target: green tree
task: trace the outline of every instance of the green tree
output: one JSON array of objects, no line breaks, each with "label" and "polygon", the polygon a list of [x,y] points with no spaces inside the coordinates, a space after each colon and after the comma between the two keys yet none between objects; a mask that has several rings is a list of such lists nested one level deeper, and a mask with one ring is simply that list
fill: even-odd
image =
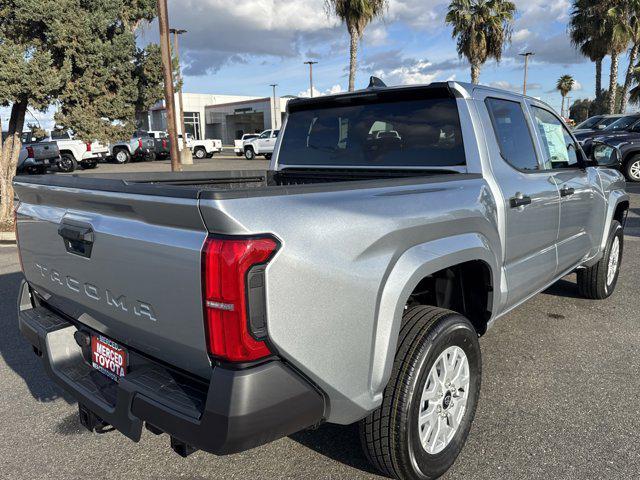
[{"label": "green tree", "polygon": [[151,44],[143,49],[138,49],[135,56],[135,77],[137,81],[137,91],[135,107],[136,115],[139,118],[147,113],[150,107],[152,106],[164,97],[162,63],[160,48],[158,44]]},{"label": "green tree", "polygon": [[350,58],[349,81],[349,91],[354,91],[355,87],[355,80],[357,68],[357,56],[359,43],[364,33],[366,27],[374,18],[382,16],[388,5],[388,0],[325,0],[325,4],[328,11],[332,12],[336,15],[346,24],[350,37]]},{"label": "green tree", "polygon": [[42,111],[54,103],[58,109],[56,120],[75,132],[78,138],[88,141],[96,139],[107,141],[120,137],[134,128],[137,87],[134,76],[135,32],[140,23],[151,20],[155,15],[155,0],[0,0],[0,104],[11,105],[11,114],[7,135],[0,153],[0,223],[9,223],[12,217],[13,203],[12,182],[21,145],[20,138],[24,125],[27,106]]},{"label": "green tree", "polygon": [[622,114],[626,110],[627,104],[627,96],[633,80],[633,75],[640,46],[640,0],[626,0],[618,2],[613,8],[610,13],[615,18],[617,18],[631,43],[631,47],[629,51],[629,61],[621,94],[620,110],[616,110]]},{"label": "green tree", "polygon": [[596,97],[600,96],[602,92],[602,61],[608,52],[606,39],[602,28],[606,11],[602,8],[598,8],[600,4],[600,0],[574,0],[569,23],[569,33],[573,45],[579,49],[581,53],[595,63],[596,74],[595,83],[595,91]]},{"label": "green tree", "polygon": [[480,68],[490,57],[500,62],[504,47],[510,40],[516,8],[514,2],[503,0],[453,0],[449,6],[445,21],[453,27],[452,37],[457,39],[457,51],[460,57],[466,57],[471,65],[471,81],[475,84],[479,83]]},{"label": "green tree", "polygon": [[608,8],[603,23],[603,29],[608,46],[608,50],[611,60],[609,86],[608,113],[612,114],[617,111],[616,106],[619,102],[617,85],[619,64],[619,57],[627,48],[631,40],[628,27],[627,28],[628,21],[625,15],[621,13],[625,10],[624,4],[624,0],[607,0],[600,2],[599,8]]},{"label": "green tree", "polygon": [[593,101],[586,99],[579,99],[574,101],[569,108],[569,117],[577,124],[578,124],[584,121],[588,118],[593,115],[592,110],[593,105]]},{"label": "green tree", "polygon": [[562,97],[561,115],[564,116],[565,114],[565,102],[567,94],[574,88],[575,81],[572,76],[568,75],[562,75],[558,80],[556,84],[556,88],[560,93]]}]

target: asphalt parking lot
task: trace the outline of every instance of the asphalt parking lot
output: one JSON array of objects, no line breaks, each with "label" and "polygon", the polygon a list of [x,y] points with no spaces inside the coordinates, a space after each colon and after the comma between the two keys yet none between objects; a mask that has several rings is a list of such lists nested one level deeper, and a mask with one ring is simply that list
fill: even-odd
[{"label": "asphalt parking lot", "polygon": [[[633,186],[632,208],[626,233],[623,266],[616,293],[606,301],[597,302],[581,299],[571,275],[497,322],[481,341],[483,356],[483,384],[478,412],[466,446],[446,479],[570,479],[637,478],[640,471],[640,398],[640,317],[637,304],[640,291],[640,186]],[[99,435],[84,431],[77,418],[77,404],[48,380],[39,361],[18,332],[15,303],[20,278],[16,247],[0,245],[0,478],[223,479],[377,479],[360,450],[356,427],[326,425],[238,455],[218,457],[198,452],[184,460],[169,449],[169,437],[144,433],[141,443],[135,444],[116,432]],[[188,169],[244,168],[264,168],[268,162],[215,157]],[[99,171],[161,169],[166,163],[99,166]]]},{"label": "asphalt parking lot", "polygon": [[[245,159],[244,156],[236,156],[232,148],[225,148],[222,153],[216,154],[211,158],[200,160],[193,158],[193,165],[186,165],[182,167],[186,171],[205,171],[213,169],[222,170],[253,169],[259,170],[268,168],[270,162],[263,157],[259,157],[250,161]],[[151,162],[138,161],[129,163],[124,165],[107,162],[100,163],[95,170],[86,170],[78,169],[73,174],[117,173],[132,172],[148,172],[171,171],[170,160],[158,160]]]}]

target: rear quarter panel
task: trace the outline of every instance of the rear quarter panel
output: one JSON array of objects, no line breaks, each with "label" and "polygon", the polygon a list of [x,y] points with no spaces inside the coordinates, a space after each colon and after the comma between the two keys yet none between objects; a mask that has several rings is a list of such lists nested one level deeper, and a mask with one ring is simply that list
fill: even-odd
[{"label": "rear quarter panel", "polygon": [[[389,373],[386,355],[392,354],[405,298],[382,297],[390,278],[401,297],[416,278],[415,271],[428,275],[428,257],[446,256],[441,250],[448,240],[470,234],[482,245],[500,245],[496,223],[496,205],[487,183],[477,174],[458,181],[455,177],[439,182],[422,179],[411,185],[225,200],[201,200],[201,210],[206,224],[213,233],[222,224],[220,217],[226,217],[224,233],[249,234],[271,233],[280,239],[282,247],[267,268],[267,299],[269,335],[279,354],[320,386],[330,397],[330,422],[349,423],[361,418],[380,403],[381,393]],[[488,253],[494,267],[502,252]],[[393,273],[404,255],[399,273]],[[413,255],[405,256],[413,248]]]}]

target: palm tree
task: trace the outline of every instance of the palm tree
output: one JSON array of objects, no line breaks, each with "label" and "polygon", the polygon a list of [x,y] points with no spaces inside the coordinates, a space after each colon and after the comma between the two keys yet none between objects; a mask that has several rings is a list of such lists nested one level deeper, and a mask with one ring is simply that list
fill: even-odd
[{"label": "palm tree", "polygon": [[600,0],[574,0],[569,25],[569,33],[573,45],[579,49],[581,53],[595,63],[596,72],[595,87],[596,98],[600,97],[602,90],[602,62],[607,53],[607,44],[603,30],[604,17],[606,13],[605,9],[599,8]]},{"label": "palm tree", "polygon": [[562,97],[561,116],[565,117],[564,116],[565,110],[565,99],[569,92],[573,89],[575,82],[572,76],[568,75],[562,75],[558,80],[556,85],[556,89],[560,91]]},{"label": "palm tree", "polygon": [[510,41],[516,8],[513,2],[505,0],[452,0],[449,6],[445,21],[453,27],[452,37],[457,39],[457,50],[460,57],[466,57],[471,65],[471,81],[475,84],[479,83],[480,68],[490,57],[500,62],[505,44]]},{"label": "palm tree", "polygon": [[624,113],[627,105],[627,94],[632,83],[634,70],[636,67],[636,61],[640,47],[640,0],[624,0],[618,4],[609,12],[619,19],[631,43],[631,47],[629,51],[629,62],[625,77],[625,81],[621,92],[620,113]]},{"label": "palm tree", "polygon": [[604,8],[608,7],[603,24],[604,31],[608,46],[608,52],[611,58],[608,105],[608,113],[614,114],[617,96],[619,56],[625,51],[631,40],[627,26],[628,22],[625,16],[620,14],[625,9],[619,6],[624,2],[620,0],[609,0],[600,2]]},{"label": "palm tree", "polygon": [[640,63],[632,70],[632,81],[635,86],[629,90],[629,103],[633,104],[638,105],[640,104]]},{"label": "palm tree", "polygon": [[355,79],[357,67],[357,58],[358,46],[366,27],[374,18],[382,16],[388,5],[388,0],[325,0],[325,4],[328,11],[332,11],[346,24],[350,37],[350,60],[349,83],[349,91],[354,91],[355,87]]}]

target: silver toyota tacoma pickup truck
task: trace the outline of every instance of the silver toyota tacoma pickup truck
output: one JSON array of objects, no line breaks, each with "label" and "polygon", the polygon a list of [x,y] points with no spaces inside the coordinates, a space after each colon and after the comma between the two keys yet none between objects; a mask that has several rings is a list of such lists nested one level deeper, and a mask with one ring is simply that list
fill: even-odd
[{"label": "silver toyota tacoma pickup truck", "polygon": [[172,448],[184,457],[196,449],[218,454],[239,452],[326,422],[360,425],[363,446],[372,463],[386,475],[402,479],[432,479],[449,469],[466,441],[477,406],[481,381],[480,338],[494,321],[570,272],[576,271],[579,290],[588,299],[603,299],[614,292],[622,257],[623,231],[629,200],[621,173],[605,167],[618,161],[616,149],[601,143],[587,159],[572,134],[549,106],[537,100],[494,89],[452,82],[390,88],[373,81],[371,87],[359,92],[291,101],[269,171],[202,172],[107,176],[35,176],[16,179],[18,244],[25,278],[18,301],[20,329],[42,361],[49,376],[78,400],[81,422],[92,431],[111,426],[137,442],[144,427],[156,434],[168,434]]}]

